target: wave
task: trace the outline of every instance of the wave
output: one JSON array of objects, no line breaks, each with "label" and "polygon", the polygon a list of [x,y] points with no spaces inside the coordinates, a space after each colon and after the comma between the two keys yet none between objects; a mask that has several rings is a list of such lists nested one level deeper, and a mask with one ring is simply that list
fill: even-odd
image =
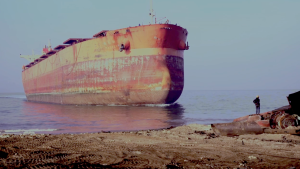
[{"label": "wave", "polygon": [[0,94],[0,98],[15,98],[22,99],[26,99],[26,98],[25,94]]},{"label": "wave", "polygon": [[4,130],[0,131],[0,134],[35,134],[37,132],[39,133],[44,132],[48,132],[57,131],[60,129],[12,129],[10,130]]}]

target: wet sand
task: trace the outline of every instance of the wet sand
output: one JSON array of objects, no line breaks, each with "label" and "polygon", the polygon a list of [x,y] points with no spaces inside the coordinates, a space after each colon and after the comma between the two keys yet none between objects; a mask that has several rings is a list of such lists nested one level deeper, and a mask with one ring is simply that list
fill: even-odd
[{"label": "wet sand", "polygon": [[300,168],[300,136],[294,135],[280,134],[245,135],[232,137],[218,136],[211,130],[209,126],[196,124],[160,130],[153,130],[129,132],[120,132],[108,133],[104,132],[88,134],[71,134],[49,135],[42,134],[26,135],[1,135],[0,140],[0,166],[3,168],[124,168],[128,167],[133,168]]}]

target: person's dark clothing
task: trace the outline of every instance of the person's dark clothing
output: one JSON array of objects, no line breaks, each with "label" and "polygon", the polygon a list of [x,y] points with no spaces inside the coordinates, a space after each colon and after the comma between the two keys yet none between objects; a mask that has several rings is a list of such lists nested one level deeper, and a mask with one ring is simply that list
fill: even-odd
[{"label": "person's dark clothing", "polygon": [[260,106],[260,100],[257,96],[257,98],[253,100],[253,102],[256,106]]},{"label": "person's dark clothing", "polygon": [[255,103],[256,109],[256,114],[260,114],[260,100],[261,99],[257,98],[253,100],[254,105]]},{"label": "person's dark clothing", "polygon": [[260,106],[256,106],[256,114],[260,114]]}]

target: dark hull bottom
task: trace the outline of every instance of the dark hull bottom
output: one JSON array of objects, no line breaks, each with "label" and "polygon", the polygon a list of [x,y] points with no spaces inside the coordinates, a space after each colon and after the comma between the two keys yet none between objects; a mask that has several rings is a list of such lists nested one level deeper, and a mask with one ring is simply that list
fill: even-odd
[{"label": "dark hull bottom", "polygon": [[161,90],[157,91],[145,90],[140,90],[138,91],[118,91],[103,93],[80,93],[58,94],[31,94],[26,96],[28,101],[43,102],[61,104],[71,104],[100,105],[123,105],[146,104],[169,104],[174,103],[180,96],[183,90]]}]

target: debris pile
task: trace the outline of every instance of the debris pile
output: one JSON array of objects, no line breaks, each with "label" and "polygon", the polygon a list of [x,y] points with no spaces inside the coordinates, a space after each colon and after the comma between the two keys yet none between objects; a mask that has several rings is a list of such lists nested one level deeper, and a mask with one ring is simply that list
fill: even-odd
[{"label": "debris pile", "polygon": [[300,91],[295,93],[290,94],[287,98],[289,102],[289,105],[281,107],[277,109],[267,112],[259,114],[254,114],[234,119],[232,123],[224,123],[210,124],[215,133],[225,136],[234,136],[246,134],[260,134],[264,133],[281,134],[300,134],[300,116],[299,118],[300,110]]}]

